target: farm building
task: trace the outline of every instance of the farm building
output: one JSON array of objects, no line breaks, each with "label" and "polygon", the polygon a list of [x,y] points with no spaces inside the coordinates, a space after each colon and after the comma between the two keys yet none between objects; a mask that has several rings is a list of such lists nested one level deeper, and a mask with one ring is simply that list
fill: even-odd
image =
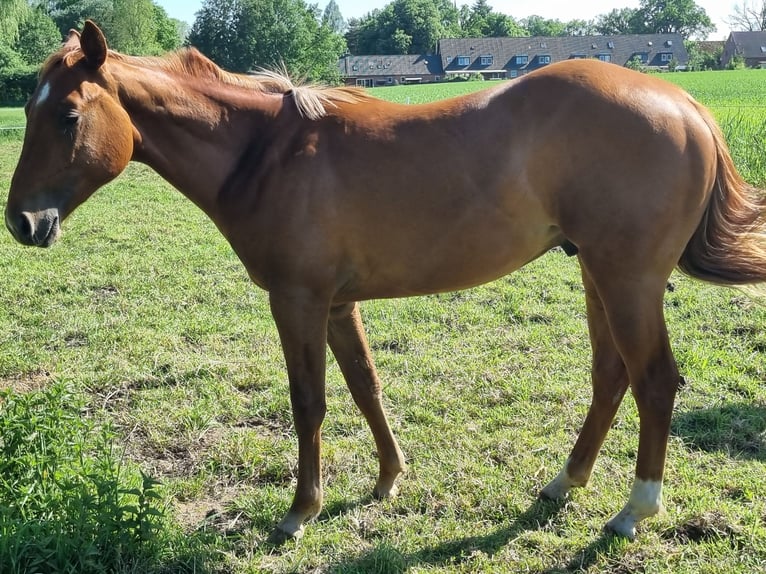
[{"label": "farm building", "polygon": [[740,31],[738,32],[731,32],[724,46],[721,62],[724,68],[728,67],[732,60],[736,58],[742,58],[746,66],[752,68],[766,68],[766,31]]},{"label": "farm building", "polygon": [[653,34],[645,35],[487,38],[443,39],[438,42],[438,54],[402,56],[347,56],[338,63],[346,84],[368,86],[434,82],[454,76],[466,76],[481,74],[486,79],[503,79],[516,77],[554,62],[576,58],[594,58],[623,66],[634,61],[645,67],[663,69],[672,66],[687,67],[689,58],[682,37],[677,34]]},{"label": "farm building", "polygon": [[443,78],[443,72],[439,57],[435,55],[370,55],[368,56],[346,56],[339,61],[340,72],[347,85],[355,85],[369,87],[389,85],[438,82]]}]

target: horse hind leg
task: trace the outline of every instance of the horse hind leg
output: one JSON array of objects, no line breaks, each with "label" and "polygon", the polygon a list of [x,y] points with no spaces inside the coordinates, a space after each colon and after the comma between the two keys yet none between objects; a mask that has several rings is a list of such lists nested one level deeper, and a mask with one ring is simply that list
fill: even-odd
[{"label": "horse hind leg", "polygon": [[633,540],[637,523],[662,511],[662,485],[668,438],[674,401],[680,378],[670,345],[663,313],[664,288],[672,266],[663,272],[655,267],[642,272],[636,262],[621,269],[615,264],[600,265],[601,261],[590,261],[582,255],[581,261],[592,279],[600,296],[615,346],[626,367],[631,390],[637,405],[640,420],[638,452],[634,483],[628,500],[623,509],[607,524],[607,528]]},{"label": "horse hind leg", "polygon": [[566,497],[571,488],[585,486],[589,480],[595,461],[618,408],[628,387],[628,377],[623,360],[615,346],[601,299],[589,275],[583,267],[582,274],[585,288],[587,316],[593,356],[591,377],[593,394],[591,404],[581,431],[564,467],[554,479],[541,490],[541,496],[550,499],[560,499]]},{"label": "horse hind leg", "polygon": [[382,403],[381,384],[376,372],[364,331],[358,305],[354,303],[332,308],[328,325],[328,342],[341,370],[354,400],[368,423],[375,441],[379,462],[379,475],[373,493],[375,497],[381,498],[393,496],[398,492],[395,481],[405,470],[404,458],[388,422]]}]

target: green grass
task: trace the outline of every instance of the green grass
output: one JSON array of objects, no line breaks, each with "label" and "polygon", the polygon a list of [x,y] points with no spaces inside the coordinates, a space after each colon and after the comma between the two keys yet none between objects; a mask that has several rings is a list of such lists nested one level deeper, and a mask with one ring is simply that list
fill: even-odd
[{"label": "green grass", "polygon": [[[681,573],[758,572],[766,568],[766,310],[737,291],[714,288],[674,274],[665,307],[677,359],[687,382],[678,396],[667,463],[666,515],[647,521],[634,544],[602,534],[601,527],[625,502],[634,465],[639,420],[632,399],[625,399],[589,484],[562,506],[536,501],[536,492],[557,473],[572,446],[590,400],[589,350],[582,289],[576,262],[555,251],[503,280],[460,293],[362,304],[362,312],[385,389],[386,403],[409,465],[397,499],[375,503],[369,499],[377,465],[369,432],[355,408],[334,362],[328,362],[328,414],[324,428],[325,509],[300,542],[275,550],[263,541],[292,498],[297,456],[282,356],[264,293],[251,285],[236,256],[201,212],[142,165],[131,165],[124,175],[97,194],[66,221],[62,241],[49,250],[25,249],[0,233],[0,386],[9,390],[0,399],[0,426],[27,437],[38,426],[50,429],[46,443],[53,457],[14,469],[39,468],[54,458],[61,477],[82,477],[81,498],[61,496],[45,472],[21,481],[35,488],[35,507],[56,516],[61,537],[42,530],[19,531],[19,522],[5,521],[0,548],[32,550],[45,557],[52,547],[74,572],[86,571],[67,544],[75,531],[82,548],[120,548],[120,556],[103,570],[126,572],[379,572],[677,572]],[[739,167],[754,181],[765,181],[764,170],[752,161],[764,147],[750,130],[745,105],[727,130]],[[22,141],[17,137],[0,140],[0,188],[7,189]],[[403,87],[375,93],[404,101],[446,95],[444,85]],[[0,520],[21,503],[24,486],[1,490]],[[7,429],[0,441],[6,459],[40,456],[31,440],[25,450],[11,452]],[[715,84],[741,76],[670,74],[669,79]],[[0,110],[0,122],[24,121],[20,110]],[[109,498],[85,498],[99,483],[109,486]],[[116,539],[106,515],[124,518]],[[453,90],[488,85],[469,82],[445,86]],[[67,571],[61,564],[36,571]],[[140,471],[160,484],[142,482]]]}]

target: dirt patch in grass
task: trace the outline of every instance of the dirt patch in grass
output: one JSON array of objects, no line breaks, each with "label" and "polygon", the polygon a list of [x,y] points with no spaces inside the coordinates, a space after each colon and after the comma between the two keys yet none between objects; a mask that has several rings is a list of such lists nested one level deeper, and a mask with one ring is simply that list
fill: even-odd
[{"label": "dirt patch in grass", "polygon": [[740,546],[743,542],[740,537],[742,531],[741,527],[730,523],[724,515],[718,512],[711,512],[692,517],[680,524],[665,531],[662,535],[662,539],[675,541],[682,544],[701,543],[716,540],[729,540],[734,547]]},{"label": "dirt patch in grass", "polygon": [[52,380],[48,371],[41,369],[18,374],[7,377],[0,377],[0,390],[9,390],[19,393],[27,393],[40,390],[46,387]]},{"label": "dirt patch in grass", "polygon": [[201,499],[190,500],[176,503],[174,515],[184,530],[190,532],[205,530],[212,530],[222,535],[227,536],[241,533],[251,528],[251,523],[243,511],[236,509],[234,503],[238,490],[230,487],[225,487],[206,497]]}]

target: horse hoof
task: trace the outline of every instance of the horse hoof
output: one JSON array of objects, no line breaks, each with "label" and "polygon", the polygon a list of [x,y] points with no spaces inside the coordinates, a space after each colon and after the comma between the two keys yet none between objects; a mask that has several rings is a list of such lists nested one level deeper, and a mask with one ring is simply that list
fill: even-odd
[{"label": "horse hoof", "polygon": [[538,498],[542,500],[557,501],[565,500],[569,494],[569,488],[562,488],[560,484],[555,484],[552,482],[542,489],[538,494]]},{"label": "horse hoof", "polygon": [[377,484],[372,493],[374,498],[380,500],[388,498],[392,498],[396,496],[398,492],[398,487],[396,484],[392,484],[389,486],[384,487]]},{"label": "horse hoof", "polygon": [[267,543],[274,546],[280,546],[290,541],[298,540],[304,535],[304,528],[302,527],[296,531],[292,532],[288,532],[284,530],[280,526],[276,526],[267,539]]},{"label": "horse hoof", "polygon": [[636,537],[636,519],[621,512],[606,524],[605,529],[606,530],[615,534],[626,538],[631,541],[634,541]]}]

